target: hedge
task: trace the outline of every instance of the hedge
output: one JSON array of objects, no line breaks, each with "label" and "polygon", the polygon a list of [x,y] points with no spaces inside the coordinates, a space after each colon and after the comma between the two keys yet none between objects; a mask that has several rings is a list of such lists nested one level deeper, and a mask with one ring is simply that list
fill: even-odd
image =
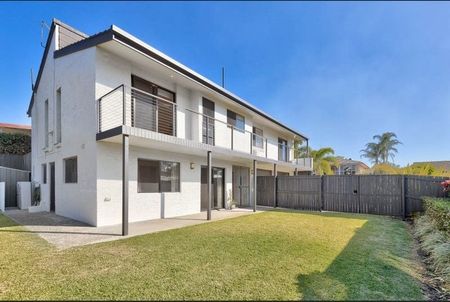
[{"label": "hedge", "polygon": [[431,219],[435,225],[437,229],[441,231],[450,236],[450,199],[438,198],[424,198],[424,202],[425,212]]},{"label": "hedge", "polygon": [[17,154],[22,155],[31,152],[31,136],[24,134],[20,134],[0,133],[0,154]]}]

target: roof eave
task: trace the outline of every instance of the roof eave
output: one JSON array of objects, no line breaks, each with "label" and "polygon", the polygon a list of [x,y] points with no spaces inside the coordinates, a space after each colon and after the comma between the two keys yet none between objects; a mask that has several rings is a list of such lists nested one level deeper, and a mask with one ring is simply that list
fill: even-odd
[{"label": "roof eave", "polygon": [[[225,89],[171,58],[130,34],[116,26],[112,25],[109,29],[84,39],[54,52],[54,58],[58,58],[84,49],[96,46],[100,44],[115,40],[122,42],[154,58],[160,62],[174,69],[184,75],[218,93],[253,111],[259,115],[267,119],[288,131],[306,140],[310,140],[307,136],[283,124],[268,114],[259,109]],[[34,101],[34,93],[33,93],[27,113],[30,117],[32,105]],[[46,51],[44,52],[43,61],[46,57],[48,50],[46,45]],[[41,70],[44,66],[42,61],[38,78],[40,78]],[[54,24],[59,22],[56,18],[52,24],[53,31],[54,29]],[[37,81],[33,92],[37,91],[38,81]],[[48,44],[51,39],[49,34]]]},{"label": "roof eave", "polygon": [[227,90],[206,78],[180,63],[171,58],[142,41],[116,26],[112,24],[111,28],[114,34],[114,39],[126,44],[156,59],[162,63],[174,69],[179,72],[217,92],[245,107],[266,118],[292,133],[304,139],[309,140],[307,136],[299,132],[288,127],[266,113],[259,109]]}]

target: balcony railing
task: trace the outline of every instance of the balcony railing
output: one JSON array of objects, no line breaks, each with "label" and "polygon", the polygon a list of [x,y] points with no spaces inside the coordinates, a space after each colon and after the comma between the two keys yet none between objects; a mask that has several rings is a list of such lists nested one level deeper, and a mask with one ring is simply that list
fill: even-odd
[{"label": "balcony railing", "polygon": [[[235,126],[226,122],[190,109],[185,109],[185,112],[189,113],[192,117],[198,117],[201,121],[202,125],[202,142],[208,144],[221,147],[252,154],[257,156],[279,160],[289,162],[290,154],[293,146],[280,144],[276,141],[257,134],[247,130],[238,128]],[[286,155],[280,157],[280,153]],[[193,122],[196,118],[191,118]]]},{"label": "balcony railing", "polygon": [[99,99],[97,104],[98,124],[98,133],[123,125],[149,130],[169,135],[176,136],[177,105],[163,98],[146,92],[136,88],[132,88],[122,85],[103,96]]},{"label": "balcony railing", "polygon": [[[177,115],[182,113],[191,117],[185,119],[191,124],[198,125],[199,142],[246,153],[265,158],[293,163],[307,167],[312,167],[311,159],[291,159],[293,152],[293,145],[281,144],[276,140],[265,137],[244,129],[240,129],[226,122],[190,109],[178,107],[176,103],[171,102],[163,98],[138,89],[124,85],[120,85],[100,98],[97,103],[98,133],[124,125],[148,130],[173,136],[177,136]],[[193,132],[197,131],[194,126]]]}]

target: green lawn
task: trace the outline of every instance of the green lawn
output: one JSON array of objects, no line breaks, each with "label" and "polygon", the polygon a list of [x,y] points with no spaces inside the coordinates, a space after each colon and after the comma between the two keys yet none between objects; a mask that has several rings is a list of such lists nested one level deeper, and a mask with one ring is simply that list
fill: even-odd
[{"label": "green lawn", "polygon": [[240,299],[274,299],[278,300],[321,299],[423,299],[416,276],[411,237],[404,222],[393,219],[368,215],[328,214],[301,212],[272,211],[242,217],[94,245],[58,251],[34,234],[27,232],[0,214],[0,299],[7,299]]}]

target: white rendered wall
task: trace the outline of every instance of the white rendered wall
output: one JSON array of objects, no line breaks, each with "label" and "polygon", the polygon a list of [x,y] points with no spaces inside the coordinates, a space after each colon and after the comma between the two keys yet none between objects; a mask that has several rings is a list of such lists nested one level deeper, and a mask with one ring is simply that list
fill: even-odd
[{"label": "white rendered wall", "polygon": [[4,212],[5,210],[5,182],[0,182],[0,211]]},{"label": "white rendered wall", "polygon": [[[191,156],[144,148],[130,146],[129,159],[129,221],[133,222],[153,219],[166,218],[196,213],[200,212],[201,206],[201,177],[201,166],[206,164],[206,152],[204,157]],[[98,210],[97,226],[120,224],[122,217],[122,183],[121,179],[122,173],[121,158],[122,160],[121,144],[103,142],[98,144],[98,161],[97,165],[98,173],[97,188]],[[137,163],[139,158],[145,159],[173,161],[180,163],[180,192],[160,193],[138,193],[137,175],[138,171]],[[225,201],[230,199],[232,186],[232,164],[218,160],[213,160],[213,166],[225,168]],[[195,169],[190,168],[192,162]]]},{"label": "white rendered wall", "polygon": [[[58,28],[56,28],[45,66],[43,71],[32,111],[32,180],[41,183],[41,201],[46,210],[50,211],[50,195],[49,190],[50,170],[49,163],[55,162],[55,213],[94,225],[96,224],[96,146],[95,135],[96,131],[95,88],[95,48],[86,49],[54,60],[53,55]],[[62,144],[55,145],[56,140],[50,135],[49,148],[44,150],[45,135],[44,130],[44,102],[48,98],[49,106],[49,132],[55,132],[56,113],[55,109],[56,91],[60,87],[62,92],[61,113]],[[63,180],[63,159],[77,155],[78,161],[78,184],[66,184]],[[42,164],[47,164],[47,183],[43,185],[42,172]]]},{"label": "white rendered wall", "polygon": [[[197,141],[202,141],[202,116],[188,112],[184,109],[189,109],[199,113],[203,113],[202,100],[204,97],[215,103],[215,114],[214,118],[219,120],[215,122],[215,145],[224,148],[231,149],[231,129],[222,123],[227,123],[227,108],[245,117],[245,130],[248,132],[233,131],[233,144],[234,150],[243,152],[250,153],[251,137],[251,133],[253,129],[253,119],[247,110],[241,109],[237,106],[230,107],[220,98],[211,93],[203,93],[199,90],[189,89],[180,85],[175,82],[167,75],[151,69],[144,69],[140,66],[134,63],[102,49],[98,48],[96,55],[96,100],[118,86],[124,84],[129,87],[131,86],[131,74],[135,75],[159,85],[176,93],[177,113],[177,136],[183,138],[189,139]],[[278,160],[278,137],[282,137],[286,139],[285,135],[279,133],[275,130],[268,127],[259,125],[258,127],[262,129],[265,137],[269,137],[268,146],[268,157],[272,159]],[[121,107],[117,107],[117,116],[122,116]],[[258,155],[265,156],[265,150],[261,150]],[[287,139],[291,144],[293,140]]]}]

